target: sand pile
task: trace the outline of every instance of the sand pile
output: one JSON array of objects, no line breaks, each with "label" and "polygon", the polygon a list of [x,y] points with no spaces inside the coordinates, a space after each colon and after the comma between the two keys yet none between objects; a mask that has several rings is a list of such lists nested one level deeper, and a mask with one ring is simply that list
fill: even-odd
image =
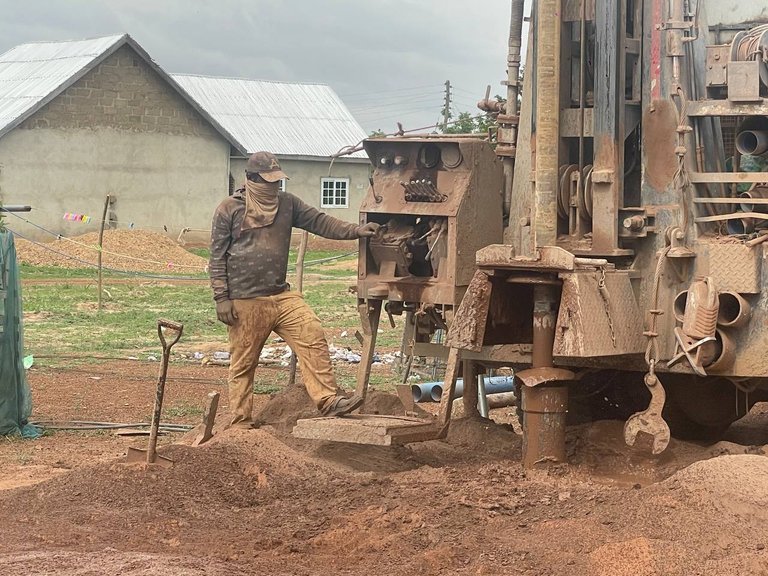
[{"label": "sand pile", "polygon": [[[157,272],[183,274],[192,274],[204,272],[208,263],[205,259],[189,252],[177,244],[175,240],[163,234],[141,230],[107,230],[104,232],[102,261],[103,267],[132,272]],[[88,268],[89,264],[96,265],[98,254],[98,233],[94,232],[79,236],[54,240],[41,246],[22,239],[16,239],[17,256],[21,263],[38,266],[56,266],[64,268]]]}]

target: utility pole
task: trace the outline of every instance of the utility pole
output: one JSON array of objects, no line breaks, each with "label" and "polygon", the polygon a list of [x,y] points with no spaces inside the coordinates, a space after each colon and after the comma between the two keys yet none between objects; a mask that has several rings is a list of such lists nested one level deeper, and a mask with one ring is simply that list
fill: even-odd
[{"label": "utility pole", "polygon": [[449,120],[450,116],[451,92],[451,85],[450,80],[446,80],[445,85],[445,99],[443,113],[443,123],[442,130],[445,131],[448,125]]}]

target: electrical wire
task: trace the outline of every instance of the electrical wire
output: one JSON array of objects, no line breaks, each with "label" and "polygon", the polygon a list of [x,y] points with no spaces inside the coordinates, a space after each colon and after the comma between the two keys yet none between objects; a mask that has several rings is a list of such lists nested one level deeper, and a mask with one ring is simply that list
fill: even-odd
[{"label": "electrical wire", "polygon": [[[333,155],[332,154],[329,169],[329,174],[332,169],[335,159],[339,157],[355,153],[363,149],[362,146],[363,143],[367,138],[358,141],[356,144],[343,147]],[[436,124],[406,130],[402,129],[397,132],[383,134],[379,137],[383,138],[388,137],[403,136],[407,134],[422,132],[425,130],[432,130],[436,128]],[[475,120],[487,117],[487,114],[482,113],[469,118],[469,120]],[[445,126],[454,125],[465,120],[453,120],[446,123]]]},{"label": "electrical wire", "polygon": [[373,103],[357,106],[349,106],[350,111],[357,113],[367,110],[375,110],[387,108],[398,107],[429,102],[439,102],[439,95],[426,95],[421,97],[404,100],[399,100],[382,103]]},{"label": "electrical wire", "polygon": [[[160,275],[133,271],[123,270],[102,266],[103,270],[114,273],[124,275],[163,280],[205,280],[205,276]],[[84,260],[54,249],[44,244],[31,239],[14,230],[8,228],[14,235],[27,241],[41,248],[71,260],[81,263],[90,268],[98,268],[98,264]],[[345,258],[358,254],[356,251],[339,255],[310,261],[304,263],[305,268],[320,264]],[[41,230],[58,237],[56,233],[49,231],[44,228],[38,226]],[[289,264],[287,271],[295,271],[295,264]]]},{"label": "electrical wire", "polygon": [[60,234],[56,234],[29,220],[20,216],[13,214],[13,215],[34,227],[40,230],[55,236],[58,240],[64,240],[69,242],[95,251],[125,259],[147,263],[180,268],[186,268],[196,270],[198,269],[204,272],[208,266],[176,264],[172,262],[162,262],[109,251],[102,248],[97,245],[92,245],[81,242]]},{"label": "electrical wire", "polygon": [[355,93],[347,94],[339,93],[339,95],[342,99],[347,98],[358,96],[363,96],[381,94],[387,94],[405,92],[410,91],[431,89],[437,87],[434,85],[424,85],[426,86],[411,87],[394,89],[390,90],[384,90],[372,92]]},{"label": "electrical wire", "polygon": [[[44,429],[53,430],[105,430],[122,429],[145,428],[151,427],[151,423],[147,422],[131,423],[100,422],[94,421],[73,421],[38,420],[29,422],[32,426]],[[159,426],[159,431],[168,432],[186,432],[193,429],[195,426],[179,424],[161,424]]]},{"label": "electrical wire", "polygon": [[[102,266],[102,270],[108,271],[116,274],[163,280],[203,280],[205,276],[180,276],[182,275],[173,276],[144,273],[133,271],[123,270]],[[59,255],[63,257],[77,262],[83,264],[87,267],[92,268],[98,268],[98,264],[90,262],[54,249],[44,244],[31,239],[14,230],[9,229],[15,237],[21,238],[43,249]]]}]

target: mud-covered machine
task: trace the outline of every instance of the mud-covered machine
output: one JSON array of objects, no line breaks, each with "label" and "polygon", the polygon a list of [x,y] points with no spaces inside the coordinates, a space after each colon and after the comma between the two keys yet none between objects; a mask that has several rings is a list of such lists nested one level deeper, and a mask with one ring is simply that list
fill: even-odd
[{"label": "mud-covered machine", "polygon": [[[477,105],[498,119],[494,137],[370,139],[365,146],[376,170],[361,209],[361,220],[384,224],[384,234],[361,243],[358,291],[364,337],[364,353],[358,378],[358,393],[365,393],[381,310],[412,315],[415,342],[427,344],[436,327],[448,327],[446,376],[439,416],[433,420],[344,418],[314,428],[314,437],[385,444],[439,437],[447,432],[454,384],[461,369],[466,383],[484,367],[515,367],[523,418],[523,458],[526,465],[565,461],[565,421],[576,416],[625,418],[625,440],[631,445],[642,439],[653,453],[664,451],[672,434],[714,439],[758,401],[768,400],[768,302],[763,264],[768,233],[768,26],[749,19],[768,8],[765,2],[743,3],[743,24],[720,23],[717,3],[701,0],[537,0],[533,2],[524,82],[518,83],[524,0],[512,0],[506,103],[485,98]],[[465,406],[472,407],[478,392],[471,385],[464,390]]]}]

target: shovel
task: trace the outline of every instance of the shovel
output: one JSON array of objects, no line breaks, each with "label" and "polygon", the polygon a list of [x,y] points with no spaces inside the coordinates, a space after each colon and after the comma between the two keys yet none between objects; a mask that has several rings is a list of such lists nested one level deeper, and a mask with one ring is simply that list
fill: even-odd
[{"label": "shovel", "polygon": [[[157,323],[157,329],[163,352],[162,360],[158,378],[154,408],[151,424],[149,442],[146,450],[129,447],[127,452],[126,463],[146,462],[149,466],[154,464],[169,468],[174,463],[171,459],[157,454],[156,447],[166,379],[171,348],[181,338],[184,324],[167,320],[160,319]],[[175,334],[172,340],[166,340],[166,332]]]}]

